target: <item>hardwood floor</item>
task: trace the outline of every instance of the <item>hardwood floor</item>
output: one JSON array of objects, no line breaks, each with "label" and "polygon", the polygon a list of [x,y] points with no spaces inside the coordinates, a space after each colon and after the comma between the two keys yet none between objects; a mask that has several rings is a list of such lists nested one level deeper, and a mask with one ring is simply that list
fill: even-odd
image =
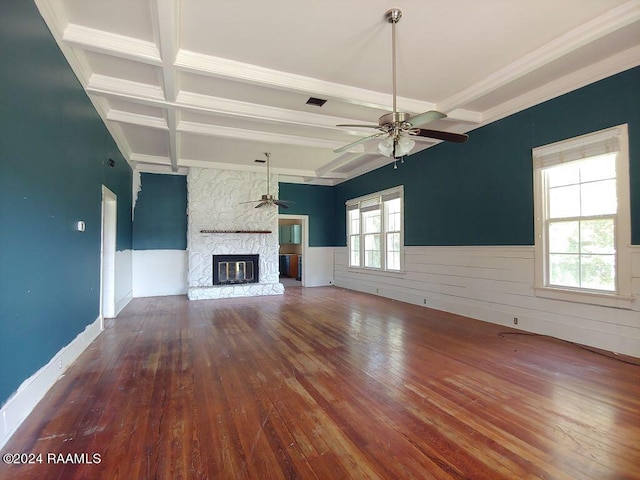
[{"label": "hardwood floor", "polygon": [[1,452],[43,454],[42,463],[0,466],[1,479],[347,479],[640,479],[640,368],[551,338],[500,333],[514,330],[408,304],[331,287],[289,289],[284,296],[189,302],[183,297],[135,299],[71,367]]}]

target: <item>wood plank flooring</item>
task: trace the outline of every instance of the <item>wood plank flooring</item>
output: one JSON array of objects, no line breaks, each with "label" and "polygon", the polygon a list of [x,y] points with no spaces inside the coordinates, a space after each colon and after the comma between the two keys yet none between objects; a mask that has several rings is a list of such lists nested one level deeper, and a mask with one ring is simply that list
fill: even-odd
[{"label": "wood plank flooring", "polygon": [[42,453],[42,462],[29,465],[0,465],[0,479],[488,479],[640,479],[640,368],[551,338],[506,334],[514,330],[416,306],[332,287],[291,289],[281,296],[189,302],[183,297],[135,299],[71,367],[3,449],[2,453]]}]

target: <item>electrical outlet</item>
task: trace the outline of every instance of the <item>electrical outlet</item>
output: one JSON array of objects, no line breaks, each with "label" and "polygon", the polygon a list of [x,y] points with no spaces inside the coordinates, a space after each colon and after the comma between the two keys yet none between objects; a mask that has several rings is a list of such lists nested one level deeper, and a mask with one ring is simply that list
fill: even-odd
[{"label": "electrical outlet", "polygon": [[514,317],[513,320],[514,325],[517,325],[518,323],[518,318],[516,317]]},{"label": "electrical outlet", "polygon": [[62,358],[59,358],[59,362],[58,360],[59,366],[59,370],[62,370]]},{"label": "electrical outlet", "polygon": [[379,289],[377,287],[376,289],[376,293],[378,294],[379,293]]},{"label": "electrical outlet", "polygon": [[425,306],[427,304],[427,300],[428,299],[424,298],[423,303]]}]

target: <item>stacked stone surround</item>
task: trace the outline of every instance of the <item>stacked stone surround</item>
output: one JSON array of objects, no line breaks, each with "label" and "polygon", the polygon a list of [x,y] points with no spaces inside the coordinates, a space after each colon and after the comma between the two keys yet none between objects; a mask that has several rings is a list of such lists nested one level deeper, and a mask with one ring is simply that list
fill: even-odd
[{"label": "stacked stone surround", "polygon": [[[267,189],[265,172],[255,172],[194,168],[190,168],[187,178],[188,188],[188,293],[189,300],[210,299],[283,294],[284,288],[279,281],[278,246],[278,209],[274,206],[254,208],[257,203],[240,203],[260,199]],[[254,284],[213,286],[212,256],[224,254],[260,254],[259,282]],[[201,233],[201,230],[246,231],[271,231],[271,233]],[[270,193],[277,194],[278,184],[276,175],[270,175]]]}]

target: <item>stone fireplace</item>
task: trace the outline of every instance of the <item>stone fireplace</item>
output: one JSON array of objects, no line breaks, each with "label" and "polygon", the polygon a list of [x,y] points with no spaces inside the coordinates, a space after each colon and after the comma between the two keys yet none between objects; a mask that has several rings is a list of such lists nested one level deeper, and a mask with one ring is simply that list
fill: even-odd
[{"label": "stone fireplace", "polygon": [[[190,300],[284,294],[284,287],[279,281],[278,246],[278,208],[269,206],[254,208],[257,203],[241,203],[259,199],[266,191],[266,172],[261,170],[254,172],[191,168],[187,177],[188,189],[188,295]],[[252,283],[239,278],[248,276],[247,264],[240,266],[233,257],[223,268],[224,274],[231,278],[217,284],[214,278],[214,269],[219,273],[220,266],[214,267],[214,259],[220,256],[239,257],[251,257],[253,262]],[[270,192],[277,192],[277,175],[270,175]]]}]

